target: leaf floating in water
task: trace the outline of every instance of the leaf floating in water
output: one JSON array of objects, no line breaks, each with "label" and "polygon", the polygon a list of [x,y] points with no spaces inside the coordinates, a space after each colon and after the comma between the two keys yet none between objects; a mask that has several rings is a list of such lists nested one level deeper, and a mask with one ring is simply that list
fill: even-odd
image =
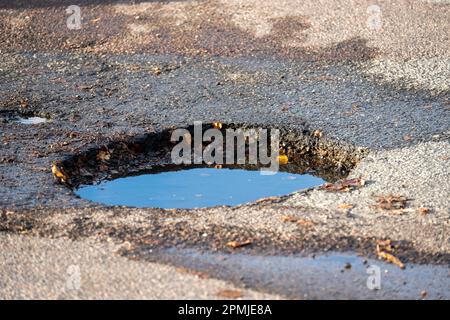
[{"label": "leaf floating in water", "polygon": [[288,163],[288,157],[285,155],[279,155],[278,157],[278,161],[280,165],[284,165]]},{"label": "leaf floating in water", "polygon": [[248,240],[247,241],[241,242],[235,241],[231,241],[226,244],[226,246],[233,248],[237,248],[245,246],[252,244],[252,241]]}]

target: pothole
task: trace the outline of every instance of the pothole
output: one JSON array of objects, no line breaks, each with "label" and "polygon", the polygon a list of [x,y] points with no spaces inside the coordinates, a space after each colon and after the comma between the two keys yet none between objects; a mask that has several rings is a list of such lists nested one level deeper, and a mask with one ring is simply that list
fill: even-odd
[{"label": "pothole", "polygon": [[219,168],[190,168],[176,167],[171,169],[163,167],[159,167],[149,172],[145,172],[138,175],[104,181],[98,184],[82,186],[74,192],[80,197],[91,201],[108,205],[116,205],[137,207],[182,208],[187,209],[227,205],[234,206],[273,196],[280,196],[291,193],[297,190],[311,187],[322,184],[324,180],[309,174],[296,174],[285,172],[279,172],[273,175],[263,175],[257,170]]},{"label": "pothole", "polygon": [[[173,142],[173,128],[136,137],[126,138],[85,150],[79,154],[53,164],[53,172],[58,181],[68,186],[81,198],[105,205],[117,205],[135,207],[182,208],[209,207],[223,205],[237,205],[272,196],[280,196],[327,182],[333,182],[345,178],[353,167],[365,154],[365,150],[304,130],[274,127],[268,130],[278,130],[279,136],[279,160],[276,174],[261,174],[261,170],[267,170],[267,164],[256,163],[250,164],[251,153],[250,140],[246,139],[242,145],[245,151],[241,162],[237,164],[212,165],[209,163],[173,165],[173,149],[178,142]],[[211,128],[224,135],[233,130],[242,130],[246,132],[260,127],[250,125],[220,124],[220,129],[214,124],[202,124],[201,129],[202,134]],[[222,144],[224,160],[232,152],[234,160],[238,160],[238,150],[227,150],[225,139]],[[210,146],[212,139],[192,146],[192,153],[198,147],[203,152]],[[183,128],[187,134],[196,134],[194,125]]]}]

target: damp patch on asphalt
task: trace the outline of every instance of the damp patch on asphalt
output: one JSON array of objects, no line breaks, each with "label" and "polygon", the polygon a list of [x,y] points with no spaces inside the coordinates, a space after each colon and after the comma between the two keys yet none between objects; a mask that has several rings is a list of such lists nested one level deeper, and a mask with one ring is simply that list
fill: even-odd
[{"label": "damp patch on asphalt", "polygon": [[297,254],[293,255],[252,255],[241,253],[228,254],[188,249],[171,248],[164,250],[140,252],[141,257],[150,261],[162,261],[178,267],[187,272],[192,269],[196,273],[219,278],[243,287],[279,294],[296,299],[446,299],[450,298],[450,278],[448,266],[444,266],[409,264],[403,270],[394,265],[375,259],[362,257],[350,252],[330,252],[323,254],[305,256]]}]

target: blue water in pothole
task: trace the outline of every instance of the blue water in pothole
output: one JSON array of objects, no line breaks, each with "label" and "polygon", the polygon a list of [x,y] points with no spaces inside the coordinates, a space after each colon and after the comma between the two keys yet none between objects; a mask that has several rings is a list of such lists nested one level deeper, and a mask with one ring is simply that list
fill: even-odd
[{"label": "blue water in pothole", "polygon": [[74,192],[81,198],[107,205],[116,205],[142,208],[147,207],[170,208],[196,208],[226,205],[232,206],[251,202],[263,198],[288,194],[298,190],[320,185],[324,183],[323,179],[307,174],[295,174],[283,172],[278,172],[273,175],[262,175],[256,170],[230,169],[196,168],[175,171],[171,171],[131,176],[103,182],[99,184],[82,186]]}]

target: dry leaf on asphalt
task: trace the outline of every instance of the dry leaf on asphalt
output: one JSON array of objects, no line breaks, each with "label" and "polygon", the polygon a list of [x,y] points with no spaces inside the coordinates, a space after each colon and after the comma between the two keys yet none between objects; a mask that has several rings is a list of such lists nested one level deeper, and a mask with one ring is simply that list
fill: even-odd
[{"label": "dry leaf on asphalt", "polygon": [[375,206],[376,208],[384,210],[395,210],[404,209],[407,201],[410,199],[405,198],[407,197],[396,195],[390,195],[386,196],[377,196],[376,199],[377,203]]},{"label": "dry leaf on asphalt", "polygon": [[416,210],[418,210],[419,214],[424,215],[425,215],[429,214],[431,210],[429,208],[425,207],[420,207]]},{"label": "dry leaf on asphalt", "polygon": [[354,208],[354,205],[346,203],[342,203],[337,206],[341,209],[350,209]]},{"label": "dry leaf on asphalt", "polygon": [[241,291],[237,290],[222,290],[217,293],[217,296],[224,298],[234,299],[241,298],[243,295]]},{"label": "dry leaf on asphalt", "polygon": [[353,179],[349,179],[343,180],[333,184],[331,183],[327,183],[321,187],[320,188],[320,189],[333,192],[349,192],[360,187],[365,185],[365,181],[363,179],[359,178],[355,178]]},{"label": "dry leaf on asphalt", "polygon": [[241,242],[235,241],[231,241],[226,243],[226,246],[233,248],[237,248],[245,246],[252,244],[252,241],[248,240],[247,241]]},{"label": "dry leaf on asphalt", "polygon": [[306,228],[310,228],[314,226],[315,224],[316,226],[316,222],[309,220],[304,219],[300,218],[302,219],[298,219],[297,223],[301,226]]},{"label": "dry leaf on asphalt", "polygon": [[298,218],[291,216],[282,216],[281,219],[284,222],[297,222]]}]

